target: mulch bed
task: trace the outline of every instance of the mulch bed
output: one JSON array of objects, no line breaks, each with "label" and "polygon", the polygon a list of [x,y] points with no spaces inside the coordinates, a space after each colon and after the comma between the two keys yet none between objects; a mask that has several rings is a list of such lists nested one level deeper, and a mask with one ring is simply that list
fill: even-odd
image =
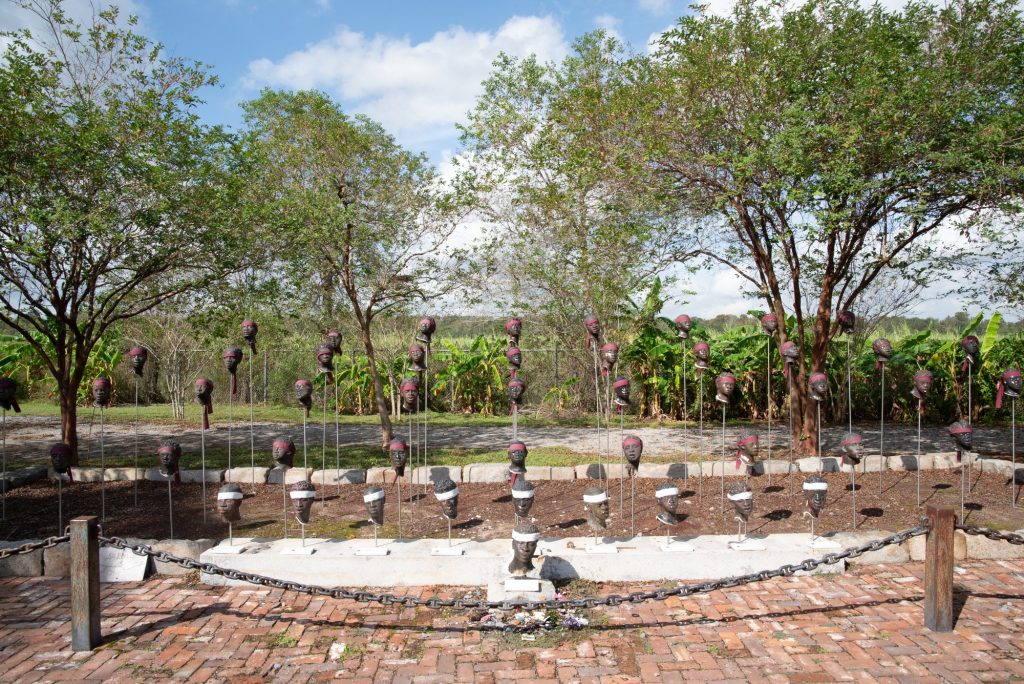
[{"label": "mulch bed", "polygon": [[[878,473],[857,474],[857,529],[893,531],[916,525],[925,510],[917,506],[917,480],[915,472],[885,472],[880,495]],[[106,482],[106,521],[102,522],[104,534],[148,538],[169,538],[167,484],[138,481],[138,506],[134,506],[134,482]],[[754,512],[749,525],[749,534],[809,531],[808,519],[804,517],[803,474],[774,477],[770,488],[765,475],[749,479],[754,493]],[[478,539],[509,538],[514,523],[512,501],[507,484],[460,484],[459,517],[452,527],[453,536]],[[600,481],[576,480],[572,481],[536,481],[536,499],[530,515],[546,537],[588,536],[582,505],[582,490]],[[12,491],[6,503],[7,520],[0,522],[0,538],[14,540],[57,534],[57,484],[39,481]],[[678,509],[683,521],[672,532],[677,535],[725,534],[737,531],[730,502],[722,515],[720,478],[675,480],[681,491]],[[330,486],[318,495],[307,537],[372,537],[361,496],[368,486],[364,485]],[[1010,484],[1006,476],[975,471],[973,487],[966,497],[967,522],[1006,529],[1024,528],[1024,500],[1012,509]],[[208,509],[204,523],[200,483],[173,486],[175,538],[226,538],[227,526],[216,513],[217,484],[206,485]],[[235,536],[279,537],[283,534],[281,485],[243,485],[242,520],[233,527]],[[403,483],[403,537],[444,537],[448,530],[431,490]],[[818,529],[820,533],[853,529],[849,474],[825,474],[829,487],[828,501]],[[960,510],[960,475],[958,471],[921,471],[921,503],[947,505]],[[637,535],[664,534],[665,528],[655,520],[658,510],[653,494],[660,480],[636,479],[635,528]],[[63,525],[74,515],[100,515],[101,484],[77,483],[63,488]],[[618,479],[607,483],[612,515],[609,536],[629,536],[630,481],[624,481],[625,516],[620,515]],[[396,488],[387,484],[387,523],[380,531],[382,538],[396,536]],[[289,534],[298,533],[298,525],[289,511]]]}]

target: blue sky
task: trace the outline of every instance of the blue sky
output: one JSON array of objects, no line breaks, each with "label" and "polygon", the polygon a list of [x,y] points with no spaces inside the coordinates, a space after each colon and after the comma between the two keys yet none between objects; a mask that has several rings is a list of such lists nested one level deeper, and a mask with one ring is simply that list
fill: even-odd
[{"label": "blue sky", "polygon": [[382,122],[408,148],[427,152],[439,164],[458,145],[454,123],[469,109],[492,60],[500,50],[519,55],[534,53],[550,59],[561,58],[578,35],[602,26],[643,51],[650,37],[671,25],[687,8],[686,1],[658,0],[595,1],[573,0],[517,2],[361,2],[337,0],[134,0],[130,6],[140,15],[145,33],[164,44],[170,54],[208,62],[221,79],[221,86],[206,93],[207,104],[200,111],[206,121],[236,126],[241,122],[238,103],[256,95],[261,87],[299,88],[313,87],[328,91],[349,111],[365,113]]}]

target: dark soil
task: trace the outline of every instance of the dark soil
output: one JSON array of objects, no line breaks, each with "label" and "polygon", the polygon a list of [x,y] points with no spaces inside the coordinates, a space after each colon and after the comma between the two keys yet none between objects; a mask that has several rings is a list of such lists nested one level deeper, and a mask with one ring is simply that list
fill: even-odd
[{"label": "dark soil", "polygon": [[[921,509],[917,505],[917,480],[915,472],[885,472],[881,496],[878,473],[857,474],[857,529],[894,531],[918,524],[925,504],[949,505],[960,513],[960,475],[958,471],[921,471]],[[104,534],[148,538],[169,538],[167,484],[138,481],[138,506],[133,506],[134,482],[106,482],[106,521],[102,523]],[[765,475],[749,480],[754,493],[754,512],[749,525],[749,534],[808,531],[802,487],[806,475],[774,476],[771,488]],[[514,523],[512,501],[506,484],[459,484],[459,517],[452,527],[453,536],[479,539],[508,538]],[[582,491],[597,481],[536,481],[536,499],[530,515],[546,537],[588,536],[582,505]],[[25,539],[54,535],[58,528],[57,486],[52,482],[38,482],[12,491],[6,503],[7,520],[0,522],[0,539]],[[722,515],[720,478],[692,479],[675,481],[681,491],[678,509],[682,522],[674,529],[674,535],[723,534],[737,531],[730,501]],[[365,485],[326,486],[324,504],[318,498],[306,535],[312,537],[372,536],[362,500]],[[971,490],[966,497],[966,522],[1003,529],[1024,529],[1024,505],[1012,509],[1010,483],[1005,476],[975,471]],[[200,483],[173,486],[175,538],[224,538],[228,527],[216,513],[217,484],[206,485],[208,509],[204,523]],[[274,485],[243,485],[242,520],[233,527],[235,536],[280,537],[283,531],[282,486]],[[432,491],[403,482],[403,537],[442,537],[448,530]],[[850,476],[846,474],[825,474],[830,489],[819,527],[819,532],[852,530]],[[100,483],[78,483],[63,486],[63,525],[74,515],[100,515]],[[654,479],[636,479],[636,534],[664,534],[664,526],[657,522],[654,490],[661,482]],[[620,514],[618,480],[608,481],[612,518],[608,536],[629,536],[630,481],[624,481],[625,517]],[[396,486],[387,484],[387,524],[380,531],[382,537],[396,536]],[[289,533],[297,533],[297,524],[289,510]]]}]

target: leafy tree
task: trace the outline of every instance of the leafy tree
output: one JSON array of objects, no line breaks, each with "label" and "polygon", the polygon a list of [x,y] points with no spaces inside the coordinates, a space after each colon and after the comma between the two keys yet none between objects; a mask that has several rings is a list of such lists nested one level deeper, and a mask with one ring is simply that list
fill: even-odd
[{"label": "leafy tree", "polygon": [[922,284],[945,276],[944,266],[979,244],[979,230],[997,230],[999,220],[1019,208],[1024,182],[1024,118],[1021,107],[1024,84],[1024,22],[1014,2],[999,0],[956,0],[941,8],[913,1],[896,12],[850,0],[812,0],[797,7],[741,0],[728,18],[698,15],[683,18],[664,38],[653,58],[631,65],[635,87],[625,95],[633,105],[634,136],[641,156],[671,181],[677,201],[703,217],[695,232],[703,258],[733,269],[782,321],[788,311],[796,318],[793,327],[780,335],[794,339],[804,352],[790,401],[808,450],[815,450],[815,412],[805,390],[808,372],[824,369],[831,342],[839,332],[833,313],[847,308],[856,312],[872,284],[887,273]]},{"label": "leafy tree", "polygon": [[580,344],[582,320],[593,312],[604,322],[608,338],[617,339],[614,317],[629,296],[640,291],[666,264],[676,258],[677,203],[669,203],[662,177],[651,174],[647,165],[626,153],[632,148],[631,104],[614,95],[623,90],[622,46],[601,31],[582,37],[562,63],[541,64],[535,57],[520,59],[501,54],[483,85],[484,89],[462,130],[481,198],[481,213],[489,223],[487,251],[493,259],[486,273],[499,283],[498,301],[512,310],[541,313],[543,326],[578,352],[576,371],[585,378],[590,360]]},{"label": "leafy tree", "polygon": [[382,428],[382,441],[385,446],[392,436],[388,399],[382,381],[372,334],[377,316],[400,313],[453,291],[459,283],[464,253],[447,245],[462,210],[458,194],[441,184],[425,156],[407,152],[377,123],[365,117],[349,117],[325,94],[313,91],[288,92],[267,90],[244,106],[251,152],[261,167],[254,179],[250,201],[261,208],[252,214],[262,216],[290,279],[296,289],[317,288],[335,288],[355,319],[373,383],[373,393]]},{"label": "leafy tree", "polygon": [[204,285],[237,267],[240,235],[223,220],[233,193],[228,140],[220,130],[200,125],[193,111],[199,89],[215,81],[202,65],[162,56],[161,48],[135,32],[136,18],[121,21],[116,7],[99,12],[85,28],[70,19],[59,0],[28,0],[17,4],[40,19],[45,34],[6,33],[9,43],[0,66],[0,218],[0,320],[32,347],[56,382],[61,410],[62,437],[77,453],[76,400],[95,347],[117,323],[141,314],[172,297]]}]

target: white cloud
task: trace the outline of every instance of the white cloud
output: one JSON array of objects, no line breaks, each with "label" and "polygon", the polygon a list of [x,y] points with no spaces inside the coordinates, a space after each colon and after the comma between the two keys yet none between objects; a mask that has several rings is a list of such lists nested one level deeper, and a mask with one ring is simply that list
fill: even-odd
[{"label": "white cloud", "polygon": [[454,134],[453,122],[461,120],[472,105],[495,57],[501,52],[522,57],[534,53],[542,60],[558,60],[568,53],[568,47],[561,26],[552,17],[516,16],[509,19],[495,31],[472,32],[458,26],[435,34],[428,40],[414,44],[410,39],[384,35],[369,36],[342,26],[331,37],[294,52],[275,62],[265,58],[251,62],[242,84],[249,89],[265,86],[300,89],[319,88],[340,96],[350,108],[378,120],[408,146],[452,138]]},{"label": "white cloud", "polygon": [[620,19],[610,14],[603,14],[594,18],[594,24],[599,28],[604,30],[612,37],[623,43],[623,38],[618,29],[621,23]]},{"label": "white cloud", "polygon": [[662,15],[668,12],[671,6],[671,0],[638,0],[638,4],[643,10],[652,14]]}]

